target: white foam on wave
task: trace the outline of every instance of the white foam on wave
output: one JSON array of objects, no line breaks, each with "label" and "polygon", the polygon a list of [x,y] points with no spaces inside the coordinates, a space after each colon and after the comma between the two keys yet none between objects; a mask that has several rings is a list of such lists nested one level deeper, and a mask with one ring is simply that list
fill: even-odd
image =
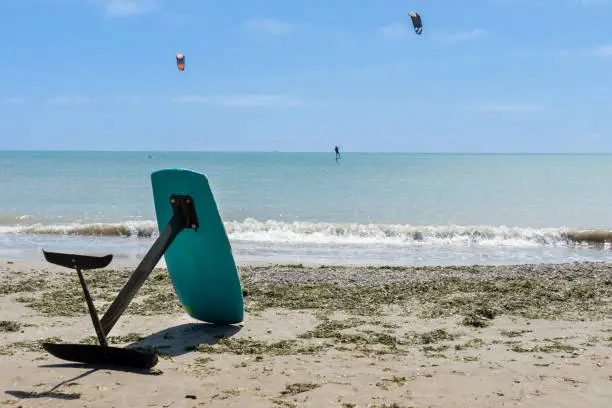
[{"label": "white foam on wave", "polygon": [[288,243],[331,244],[354,244],[411,245],[447,245],[451,244],[501,246],[544,246],[567,245],[567,240],[563,234],[568,230],[561,228],[550,228],[546,229],[497,226],[458,226],[454,225],[434,226],[420,226],[397,224],[358,224],[297,222],[289,223],[278,221],[261,222],[253,219],[247,219],[242,222],[226,222],[226,228],[231,237],[236,240]]},{"label": "white foam on wave", "polygon": [[[526,228],[502,226],[468,226],[446,225],[423,226],[399,224],[316,223],[308,222],[259,221],[248,217],[243,221],[229,221],[224,223],[230,239],[234,241],[290,244],[341,245],[377,245],[408,246],[445,245],[470,245],[519,247],[564,246],[568,244],[567,228]],[[99,223],[83,224],[77,223],[44,225],[0,226],[0,234],[32,234],[152,238],[158,236],[157,222],[149,221],[130,221],[119,223]]]},{"label": "white foam on wave", "polygon": [[51,235],[69,235],[92,236],[107,236],[130,237],[150,237],[158,234],[157,223],[154,221],[127,221],[119,223],[79,223],[53,224],[40,224],[22,225],[0,226],[0,234],[28,234]]}]

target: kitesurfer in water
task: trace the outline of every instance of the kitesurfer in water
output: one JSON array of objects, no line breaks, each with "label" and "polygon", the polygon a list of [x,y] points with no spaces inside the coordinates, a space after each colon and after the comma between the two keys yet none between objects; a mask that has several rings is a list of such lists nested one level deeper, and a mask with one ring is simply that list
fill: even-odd
[{"label": "kitesurfer in water", "polygon": [[335,151],[336,157],[336,161],[341,158],[340,156],[339,147],[337,146],[336,145],[334,149]]}]

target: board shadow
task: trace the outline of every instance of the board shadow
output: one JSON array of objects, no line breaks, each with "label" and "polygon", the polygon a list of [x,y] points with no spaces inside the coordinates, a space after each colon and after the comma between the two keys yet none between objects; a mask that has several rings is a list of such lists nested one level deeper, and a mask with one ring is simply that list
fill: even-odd
[{"label": "board shadow", "polygon": [[188,323],[181,325],[169,328],[150,335],[139,341],[129,344],[126,348],[151,348],[170,357],[176,357],[187,353],[191,351],[200,344],[211,345],[215,345],[220,339],[231,337],[240,331],[243,326],[229,325],[219,325],[208,323]]}]

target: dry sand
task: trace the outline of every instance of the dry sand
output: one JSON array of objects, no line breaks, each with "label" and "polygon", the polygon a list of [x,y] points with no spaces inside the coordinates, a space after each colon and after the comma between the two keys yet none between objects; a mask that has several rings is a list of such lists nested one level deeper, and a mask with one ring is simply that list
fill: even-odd
[{"label": "dry sand", "polygon": [[[243,323],[232,327],[216,327],[193,320],[181,310],[164,270],[156,270],[110,335],[115,345],[155,347],[161,357],[157,366],[147,373],[85,367],[55,359],[40,349],[40,341],[53,337],[65,342],[90,342],[95,335],[74,273],[40,262],[0,260],[0,365],[0,405],[27,407],[499,407],[612,407],[612,264],[533,265],[508,267],[386,268],[274,266],[240,266],[247,313]],[[113,270],[86,273],[98,310],[104,310],[125,281],[131,269],[111,264]]]}]

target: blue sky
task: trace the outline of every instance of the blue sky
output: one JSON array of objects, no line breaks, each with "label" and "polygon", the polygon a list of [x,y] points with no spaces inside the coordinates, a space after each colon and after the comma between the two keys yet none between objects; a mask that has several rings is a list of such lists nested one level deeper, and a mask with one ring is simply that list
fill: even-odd
[{"label": "blue sky", "polygon": [[[306,2],[275,0],[0,0],[0,149],[80,149],[330,151],[338,143],[345,151],[440,152],[612,152],[612,0],[311,0]],[[419,11],[424,28],[422,37],[414,34],[407,12]],[[176,70],[175,53],[186,54],[186,71]]]}]

